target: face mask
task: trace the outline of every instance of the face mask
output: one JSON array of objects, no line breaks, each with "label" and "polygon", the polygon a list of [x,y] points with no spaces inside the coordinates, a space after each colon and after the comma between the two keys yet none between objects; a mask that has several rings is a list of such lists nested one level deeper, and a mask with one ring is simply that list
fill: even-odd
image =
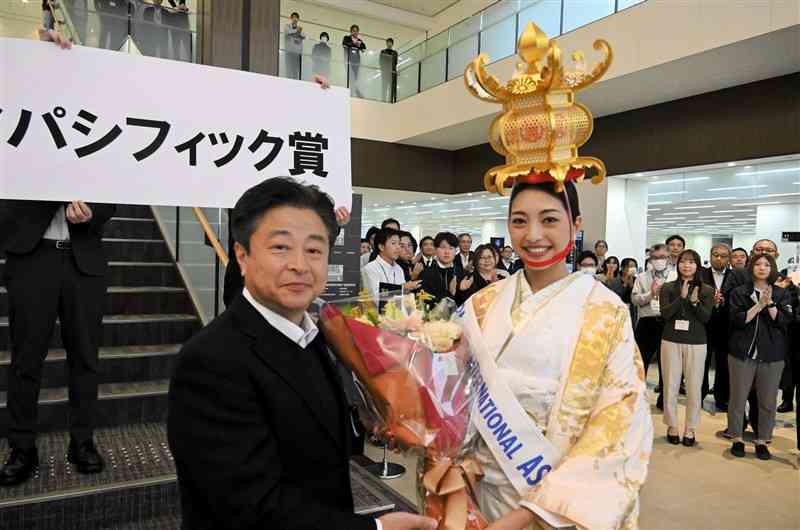
[{"label": "face mask", "polygon": [[582,266],[580,269],[581,272],[587,274],[594,274],[597,272],[596,271],[595,267],[591,266]]},{"label": "face mask", "polygon": [[321,42],[326,43],[328,42],[328,38],[327,37],[323,37],[321,40]]},{"label": "face mask", "polygon": [[657,259],[651,261],[654,270],[660,272],[666,269],[667,265],[667,260],[665,259]]}]

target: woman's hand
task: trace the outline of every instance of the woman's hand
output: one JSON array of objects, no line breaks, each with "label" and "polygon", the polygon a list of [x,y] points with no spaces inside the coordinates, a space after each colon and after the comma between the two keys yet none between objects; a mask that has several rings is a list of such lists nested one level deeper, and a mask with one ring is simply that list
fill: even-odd
[{"label": "woman's hand", "polygon": [[491,524],[486,530],[523,530],[529,527],[536,519],[536,518],[532,511],[525,508],[518,508],[506,514],[502,517]]},{"label": "woman's hand", "polygon": [[682,285],[681,292],[681,298],[685,299],[688,297],[689,293],[689,282],[686,280],[684,280]]},{"label": "woman's hand", "polygon": [[762,308],[767,307],[772,301],[772,288],[768,287],[761,292],[758,303]]},{"label": "woman's hand", "polygon": [[455,296],[457,284],[457,280],[456,277],[453,277],[449,285],[449,291],[452,296]]},{"label": "woman's hand", "polygon": [[405,282],[403,285],[403,289],[407,291],[411,291],[415,290],[420,287],[421,283],[422,283],[421,280],[410,280],[412,281]]},{"label": "woman's hand", "polygon": [[466,276],[461,280],[460,285],[460,290],[465,291],[469,289],[472,285],[474,280],[472,276],[470,275],[471,276]]},{"label": "woman's hand", "polygon": [[58,46],[63,49],[70,49],[72,45],[71,41],[67,39],[64,35],[59,32],[55,30],[51,30],[39,29],[38,34],[40,40],[48,42],[54,42]]},{"label": "woman's hand", "polygon": [[699,293],[700,289],[699,286],[695,286],[695,287],[692,291],[691,295],[690,300],[692,304],[697,304],[699,301]]}]

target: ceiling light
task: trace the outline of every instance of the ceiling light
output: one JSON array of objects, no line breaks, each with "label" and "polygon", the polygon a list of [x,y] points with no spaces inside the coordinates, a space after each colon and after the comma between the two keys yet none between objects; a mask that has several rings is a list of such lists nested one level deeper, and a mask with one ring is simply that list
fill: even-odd
[{"label": "ceiling light", "polygon": [[800,195],[800,192],[793,192],[791,193],[769,194],[764,195],[760,195],[759,198],[770,198],[777,197],[792,196],[796,196]]},{"label": "ceiling light", "polygon": [[649,183],[652,185],[657,185],[675,183],[691,182],[696,181],[700,181],[709,180],[711,177],[693,177],[691,178],[684,178],[667,180],[654,182]]},{"label": "ceiling light", "polygon": [[397,207],[394,209],[407,209],[416,208],[416,206],[414,205],[408,205],[406,206]]},{"label": "ceiling light", "polygon": [[479,199],[469,199],[471,200],[452,201],[452,204],[463,204],[468,203],[479,202]]},{"label": "ceiling light", "polygon": [[443,213],[456,212],[463,211],[460,209],[451,209],[449,210],[440,210],[439,213]]},{"label": "ceiling light", "polygon": [[693,211],[689,212],[681,212],[667,213],[659,214],[659,216],[681,216],[695,214],[697,214],[701,213],[696,211]]},{"label": "ceiling light", "polygon": [[736,165],[736,163],[732,162],[730,162],[726,165],[729,167],[735,167]]},{"label": "ceiling light", "polygon": [[686,201],[688,202],[701,202],[719,200],[732,200],[737,199],[740,197],[732,196],[725,196],[721,197],[708,198],[698,199],[692,199]]},{"label": "ceiling light", "polygon": [[434,203],[426,204],[425,207],[430,207],[444,205],[444,203],[440,202],[438,203]]},{"label": "ceiling light", "polygon": [[754,189],[767,188],[769,185],[762,184],[760,185],[750,185],[738,186],[718,188],[713,188],[706,190],[710,192],[723,191],[727,191],[743,189]]},{"label": "ceiling light", "polygon": [[507,196],[502,196],[500,197],[496,197],[488,199],[488,200],[493,201],[503,200],[507,200],[510,198]]},{"label": "ceiling light", "polygon": [[[744,211],[740,210],[719,210],[714,213],[741,213]],[[755,215],[754,213],[753,215]]]},{"label": "ceiling light", "polygon": [[654,193],[648,194],[648,197],[664,196],[669,195],[676,195],[680,194],[687,193],[684,189],[683,191],[664,192]]},{"label": "ceiling light", "polygon": [[691,206],[686,206],[676,207],[673,209],[680,210],[684,210],[705,209],[714,208],[717,206],[715,205],[695,205]]},{"label": "ceiling light", "polygon": [[780,202],[755,202],[753,203],[740,203],[732,204],[732,206],[757,206],[768,205],[772,205],[783,204]]},{"label": "ceiling light", "polygon": [[494,209],[496,208],[491,206],[487,206],[485,207],[474,207],[470,209],[470,211],[481,210],[490,209]]},{"label": "ceiling light", "polygon": [[661,205],[672,204],[672,201],[657,201],[653,202],[649,202],[649,205]]},{"label": "ceiling light", "polygon": [[736,176],[740,176],[759,175],[780,173],[800,171],[800,167],[793,168],[786,168],[770,170],[758,171],[738,173],[737,172]]},{"label": "ceiling light", "polygon": [[662,211],[660,210],[662,209],[656,208],[648,208],[648,212]]}]

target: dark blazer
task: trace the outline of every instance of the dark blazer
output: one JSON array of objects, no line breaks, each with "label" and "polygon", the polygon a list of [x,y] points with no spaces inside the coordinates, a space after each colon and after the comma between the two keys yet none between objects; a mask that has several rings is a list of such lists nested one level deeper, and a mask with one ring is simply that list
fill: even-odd
[{"label": "dark blazer", "polygon": [[[460,250],[456,255],[454,261],[454,268],[456,273],[459,278],[463,278],[467,273],[464,267],[461,262],[461,255]],[[469,255],[469,261],[470,259],[469,265],[472,265],[472,260],[474,256],[474,252],[470,250]]]},{"label": "dark blazer", "polygon": [[752,356],[754,348],[758,348],[758,359],[765,362],[784,361],[788,352],[787,327],[795,319],[788,290],[773,286],[772,299],[778,310],[776,319],[772,319],[766,308],[748,323],[745,323],[747,312],[756,304],[751,297],[754,288],[752,283],[748,283],[735,288],[730,294],[729,305],[732,330],[729,342],[730,354],[740,359],[744,359]]},{"label": "dark blazer", "polygon": [[[714,303],[715,290],[707,284],[701,282],[698,294],[699,303],[695,305],[691,303],[690,297],[682,298],[681,293],[683,282],[679,280],[664,283],[659,295],[660,311],[665,324],[662,339],[681,344],[707,344],[706,326],[711,317]],[[689,320],[689,331],[675,330],[675,320]],[[696,285],[690,286],[689,293],[698,288]]]},{"label": "dark blazer", "polygon": [[[176,462],[185,529],[300,530],[323,528],[342,530],[375,530],[374,518],[354,514],[349,474],[350,440],[346,401],[341,381],[325,350],[321,334],[304,350],[270,325],[243,296],[238,296],[225,312],[183,346],[169,390],[168,440]],[[318,382],[313,375],[315,366],[325,375]]]},{"label": "dark blazer", "polygon": [[353,41],[351,35],[347,34],[343,39],[342,43],[345,53],[345,60],[351,63],[360,63],[360,54],[367,49],[366,45],[362,39],[358,39],[361,40],[357,46]]},{"label": "dark blazer", "polygon": [[457,283],[459,277],[456,272],[455,267],[441,268],[436,261],[432,266],[425,269],[419,277],[422,282],[421,287],[425,292],[433,296],[433,300],[428,302],[428,306],[433,306],[443,299],[448,297],[455,300],[455,296],[449,292],[449,284],[455,276]]},{"label": "dark blazer", "polygon": [[459,280],[456,289],[455,301],[458,306],[462,305],[474,294],[490,284],[490,282],[486,280],[476,271],[471,274],[473,281],[469,289],[463,290],[461,288],[461,280]]},{"label": "dark blazer", "polygon": [[[36,249],[59,207],[63,207],[69,203],[48,201],[0,200],[0,252],[5,252],[11,255],[28,255]],[[103,247],[102,238],[104,224],[115,214],[116,206],[111,204],[89,203],[93,216],[88,223],[74,224],[67,222],[73,252],[79,270],[84,274],[91,276],[103,276],[107,268],[107,259]]]}]

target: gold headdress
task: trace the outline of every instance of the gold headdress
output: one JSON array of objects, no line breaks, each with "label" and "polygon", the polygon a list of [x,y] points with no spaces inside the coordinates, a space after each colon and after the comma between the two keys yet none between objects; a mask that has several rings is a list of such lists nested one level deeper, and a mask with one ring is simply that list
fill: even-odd
[{"label": "gold headdress", "polygon": [[[506,157],[506,165],[493,167],[485,173],[484,181],[487,191],[507,195],[516,181],[539,182],[554,180],[560,190],[566,180],[583,180],[587,168],[595,168],[597,172],[591,182],[600,183],[607,173],[603,162],[597,158],[578,156],[577,149],[590,138],[593,128],[593,117],[588,109],[575,101],[575,93],[593,83],[605,74],[612,61],[612,51],[606,40],[595,40],[594,49],[603,51],[605,56],[588,74],[585,69],[583,52],[572,53],[573,69],[567,69],[562,64],[560,48],[539,28],[530,22],[518,42],[519,55],[527,64],[519,64],[516,75],[504,86],[484,69],[489,60],[487,54],[481,54],[468,65],[464,74],[465,84],[471,94],[484,101],[503,104],[503,111],[491,124],[489,137],[490,143],[496,152]],[[539,62],[546,57],[546,65]]]}]

